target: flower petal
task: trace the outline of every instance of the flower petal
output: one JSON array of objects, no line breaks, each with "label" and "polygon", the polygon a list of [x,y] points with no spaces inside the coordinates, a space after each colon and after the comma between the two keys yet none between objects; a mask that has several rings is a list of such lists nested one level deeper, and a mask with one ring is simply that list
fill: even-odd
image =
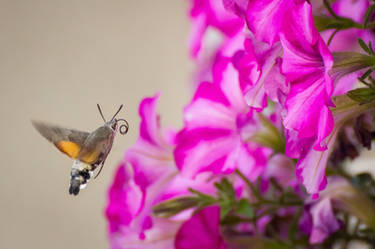
[{"label": "flower petal", "polygon": [[216,206],[211,206],[213,207],[208,207],[198,212],[192,217],[182,225],[176,236],[175,241],[175,249],[199,249],[203,248],[208,249],[225,249],[227,248],[223,239],[220,233],[220,209]]}]

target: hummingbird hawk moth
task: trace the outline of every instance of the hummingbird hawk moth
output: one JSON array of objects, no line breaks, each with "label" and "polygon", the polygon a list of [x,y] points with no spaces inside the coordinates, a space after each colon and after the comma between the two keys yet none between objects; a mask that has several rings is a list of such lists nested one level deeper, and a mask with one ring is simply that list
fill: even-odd
[{"label": "hummingbird hawk moth", "polygon": [[[123,135],[127,133],[129,128],[128,122],[124,119],[117,119],[116,117],[124,105],[121,105],[110,121],[106,121],[98,103],[97,105],[99,112],[105,124],[90,133],[88,132],[64,128],[54,125],[48,124],[44,122],[32,121],[33,125],[39,133],[58,148],[62,152],[74,160],[70,175],[70,182],[69,193],[75,195],[79,193],[80,189],[83,189],[92,177],[96,168],[101,165],[100,169],[95,178],[99,175],[104,165],[106,159],[112,147],[113,141],[116,134],[117,130]],[[118,127],[120,121],[125,123]]]}]

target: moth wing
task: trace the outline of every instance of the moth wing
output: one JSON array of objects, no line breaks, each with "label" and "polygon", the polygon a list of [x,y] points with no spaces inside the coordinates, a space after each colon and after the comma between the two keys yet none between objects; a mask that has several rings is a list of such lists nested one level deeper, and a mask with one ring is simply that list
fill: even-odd
[{"label": "moth wing", "polygon": [[58,126],[36,121],[32,121],[33,125],[39,133],[49,141],[53,143],[60,151],[72,158],[75,159],[77,158],[83,146],[85,141],[90,133],[88,132],[81,131],[70,129],[63,128]]}]

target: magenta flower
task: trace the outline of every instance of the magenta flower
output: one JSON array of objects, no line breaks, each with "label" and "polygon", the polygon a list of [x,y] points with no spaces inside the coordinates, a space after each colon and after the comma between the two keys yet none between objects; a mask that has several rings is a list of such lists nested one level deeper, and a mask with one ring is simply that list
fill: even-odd
[{"label": "magenta flower", "polygon": [[[344,208],[344,205],[341,204],[341,192],[348,196],[355,194],[355,190],[347,180],[341,177],[337,176],[331,176],[328,180],[328,187],[323,191],[320,199],[314,202],[311,202],[308,206],[308,210],[305,212],[303,217],[300,221],[300,226],[303,231],[310,235],[310,239],[309,240],[311,244],[317,244],[321,243],[333,233],[340,229],[341,225],[339,221],[336,217],[334,212],[334,208]],[[361,203],[366,205],[369,203]],[[346,200],[350,200],[347,197]]]},{"label": "magenta flower", "polygon": [[216,40],[214,36],[213,42],[208,42],[201,50],[199,56],[195,59],[196,67],[193,76],[192,83],[194,92],[198,86],[201,82],[206,81],[212,82],[212,69],[217,61],[220,61],[220,57],[231,57],[239,50],[243,50],[245,36],[243,32],[237,32],[237,34],[230,38],[217,39]]},{"label": "magenta flower", "polygon": [[295,165],[291,158],[281,154],[277,154],[272,157],[268,160],[268,163],[263,176],[266,180],[273,178],[278,182],[278,184],[284,188],[291,187],[296,187],[298,186],[297,181],[295,174]]},{"label": "magenta flower", "polygon": [[[190,52],[197,66],[193,82],[194,96],[183,112],[184,126],[177,132],[162,127],[156,109],[159,94],[142,100],[138,109],[141,118],[139,137],[134,145],[126,151],[109,190],[106,212],[110,245],[112,249],[128,248],[184,249],[205,248],[209,249],[309,247],[336,247],[341,241],[341,235],[366,236],[361,229],[364,225],[368,231],[375,228],[374,204],[372,200],[375,182],[368,174],[360,174],[351,179],[353,183],[341,177],[326,177],[326,168],[336,170],[344,160],[358,156],[360,144],[369,149],[374,136],[373,113],[375,102],[373,72],[375,57],[371,44],[361,44],[362,54],[353,52],[358,37],[372,38],[375,10],[368,0],[351,1],[347,0],[325,1],[323,8],[310,6],[313,1],[301,0],[191,0],[190,16],[193,24],[190,40]],[[314,24],[314,20],[320,20],[316,24],[319,29],[324,22],[336,21],[335,25],[361,28],[338,32],[329,49]],[[356,217],[358,221],[353,231],[340,230],[340,238],[332,235],[346,222],[339,219],[342,214]],[[367,87],[346,93],[352,88],[356,77],[369,68],[361,79]],[[345,36],[354,41],[340,47]],[[365,13],[369,14],[369,25],[363,24]],[[335,16],[332,11],[355,22]],[[331,52],[345,49],[348,53]],[[309,235],[309,243],[304,239]]]},{"label": "magenta flower", "polygon": [[[139,187],[131,181],[127,171],[125,165],[121,165],[117,170],[112,185],[109,190],[108,194],[109,200],[109,204],[106,211],[106,214],[109,221],[109,233],[111,234],[115,233],[120,230],[122,225],[127,225],[131,222],[132,218],[138,211],[140,209],[143,202],[143,194]],[[131,203],[130,200],[134,200]]]},{"label": "magenta flower", "polygon": [[208,28],[211,27],[221,32],[226,37],[232,37],[240,31],[243,26],[243,20],[239,18],[235,15],[225,10],[222,1],[218,0],[191,0],[192,8],[191,6],[190,14],[192,21],[192,28],[189,39],[190,49],[191,55],[196,58],[202,46],[202,41],[205,33]]},{"label": "magenta flower", "polygon": [[190,194],[187,188],[191,187],[203,192],[212,192],[214,187],[211,183],[207,181],[207,176],[201,175],[194,180],[183,178],[179,175],[173,159],[174,139],[174,133],[170,131],[163,133],[159,123],[159,117],[156,113],[156,104],[158,95],[152,98],[146,98],[140,103],[139,113],[141,117],[140,132],[140,136],[135,145],[130,149],[126,153],[124,162],[119,166],[113,183],[109,191],[109,200],[106,212],[109,223],[109,234],[112,248],[149,248],[152,243],[152,248],[168,249],[173,247],[173,241],[175,233],[184,220],[188,218],[188,214],[177,219],[165,219],[152,217],[152,207],[162,201],[172,198]]},{"label": "magenta flower", "polygon": [[218,58],[223,57],[231,57],[237,50],[242,49],[245,36],[242,30],[244,22],[241,18],[225,10],[222,1],[204,0],[191,0],[192,7],[191,8],[190,14],[192,21],[191,33],[189,39],[190,52],[195,61],[196,65],[195,70],[193,74],[192,85],[193,90],[195,91],[198,85],[203,81],[212,81],[211,74],[211,70]]},{"label": "magenta flower", "polygon": [[208,249],[226,249],[227,247],[222,236],[220,232],[220,208],[216,206],[211,206],[199,211],[195,214],[188,220],[182,225],[177,234],[175,240],[175,249],[199,249],[203,248]]},{"label": "magenta flower", "polygon": [[178,140],[176,148],[174,152],[176,163],[184,176],[193,177],[202,172],[211,172],[215,174],[224,173],[231,173],[238,167],[244,167],[254,173],[250,178],[255,179],[261,172],[265,164],[264,160],[259,160],[256,158],[264,158],[267,150],[261,148],[255,144],[250,142],[250,138],[254,133],[259,125],[254,117],[256,113],[248,107],[244,100],[242,90],[238,81],[238,74],[228,59],[222,59],[216,66],[213,71],[213,83],[204,82],[200,84],[191,103],[184,109],[184,119],[185,127],[178,135]]},{"label": "magenta flower", "polygon": [[260,42],[252,38],[250,38],[245,41],[243,50],[238,51],[233,57],[234,64],[239,72],[240,82],[244,89],[246,102],[250,106],[261,110],[267,106],[267,97],[276,102],[278,102],[278,98],[281,93],[286,94],[289,90],[284,77],[280,72],[280,58],[282,51],[281,43],[276,43],[272,46],[270,46],[266,43]]},{"label": "magenta flower", "polygon": [[280,36],[284,52],[282,66],[282,70],[291,86],[290,91],[285,102],[285,107],[287,112],[283,123],[287,129],[298,131],[298,138],[316,137],[316,141],[314,145],[314,149],[319,150],[324,150],[328,147],[324,144],[324,139],[329,135],[333,128],[333,117],[328,107],[333,106],[330,98],[333,91],[333,84],[328,72],[332,67],[333,61],[332,57],[327,47],[314,26],[312,16],[311,7],[308,3],[304,3],[291,10],[284,18],[284,27]]},{"label": "magenta flower", "polygon": [[139,138],[133,146],[126,151],[125,160],[131,164],[134,171],[134,179],[137,184],[143,188],[147,188],[151,184],[161,177],[167,174],[175,173],[175,166],[173,156],[173,151],[175,143],[175,133],[172,129],[164,130],[160,127],[160,118],[156,111],[156,105],[159,97],[159,93],[152,98],[146,98],[141,101],[139,108],[139,114],[141,118]]},{"label": "magenta flower", "polygon": [[246,19],[248,27],[252,31],[255,36],[257,40],[269,43],[271,46],[279,40],[279,33],[282,28],[283,22],[285,20],[285,16],[288,11],[295,8],[297,4],[305,0],[248,0],[248,5],[246,11]]},{"label": "magenta flower", "polygon": [[309,242],[312,244],[317,244],[321,243],[333,233],[340,229],[340,224],[336,218],[333,211],[332,202],[331,198],[324,198],[306,209],[304,213],[300,220],[299,224],[301,231],[309,235]]},{"label": "magenta flower", "polygon": [[[361,104],[352,100],[345,95],[336,97],[335,102],[336,106],[333,110],[333,116],[335,124],[333,131],[327,138],[327,149],[323,151],[320,151],[313,149],[314,142],[314,138],[308,138],[300,139],[296,138],[295,133],[291,132],[287,135],[289,140],[295,140],[289,144],[294,144],[291,151],[289,151],[289,156],[292,155],[299,158],[296,168],[296,173],[301,183],[305,186],[308,193],[312,194],[314,199],[318,197],[318,193],[326,187],[327,181],[325,176],[325,172],[329,158],[333,150],[338,134],[348,120],[353,120],[362,114],[367,112],[372,108],[371,105]],[[360,139],[353,136],[353,140]]]},{"label": "magenta flower", "polygon": [[[169,182],[176,175],[177,171],[174,165],[172,153],[173,149],[173,134],[167,132],[168,136],[162,133],[159,122],[159,118],[155,111],[158,95],[153,98],[146,98],[140,103],[139,113],[141,117],[140,132],[140,136],[136,143],[126,154],[125,161],[118,169],[112,186],[109,191],[109,201],[106,212],[109,223],[110,233],[110,239],[112,248],[148,248],[151,240],[155,248],[165,249],[169,248],[173,243],[173,239],[166,240],[163,228],[177,229],[180,224],[166,220],[151,218],[151,206],[161,198],[166,190],[166,185],[172,184]],[[131,167],[126,163],[130,162]]]},{"label": "magenta flower", "polygon": [[173,247],[173,238],[175,233],[181,224],[181,222],[179,222],[151,217],[151,205],[157,196],[157,190],[161,188],[158,184],[147,189],[147,196],[144,190],[142,191],[141,187],[136,184],[132,176],[130,169],[126,169],[126,165],[120,165],[118,169],[113,183],[109,190],[109,202],[106,210],[106,214],[109,224],[109,236],[111,248],[116,249],[125,248],[129,249],[138,248],[149,248],[152,243],[153,248],[162,249],[168,249]]},{"label": "magenta flower", "polygon": [[328,236],[339,229],[340,225],[333,213],[331,201],[329,198],[325,198],[314,205],[313,206],[310,211],[312,216],[312,230],[310,236],[310,240],[309,240],[311,244],[315,244],[323,242]]}]

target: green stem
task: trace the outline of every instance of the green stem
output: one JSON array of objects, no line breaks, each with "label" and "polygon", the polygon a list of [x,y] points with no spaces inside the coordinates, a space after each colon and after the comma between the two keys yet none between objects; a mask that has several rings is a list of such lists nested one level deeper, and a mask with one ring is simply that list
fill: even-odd
[{"label": "green stem", "polygon": [[330,36],[327,42],[327,46],[329,46],[333,38],[340,30],[341,29],[336,29]]},{"label": "green stem", "polygon": [[329,1],[327,0],[323,0],[323,2],[325,6],[328,11],[332,16],[333,17],[336,19],[340,19],[340,17],[336,15],[336,14],[331,7]]},{"label": "green stem", "polygon": [[367,24],[365,29],[371,29],[375,28],[375,22],[372,22]]},{"label": "green stem", "polygon": [[250,188],[252,192],[257,199],[259,201],[263,202],[264,200],[260,193],[259,192],[253,184],[240,170],[236,169],[235,172],[238,176],[241,176],[239,177],[245,181],[245,182]]}]

